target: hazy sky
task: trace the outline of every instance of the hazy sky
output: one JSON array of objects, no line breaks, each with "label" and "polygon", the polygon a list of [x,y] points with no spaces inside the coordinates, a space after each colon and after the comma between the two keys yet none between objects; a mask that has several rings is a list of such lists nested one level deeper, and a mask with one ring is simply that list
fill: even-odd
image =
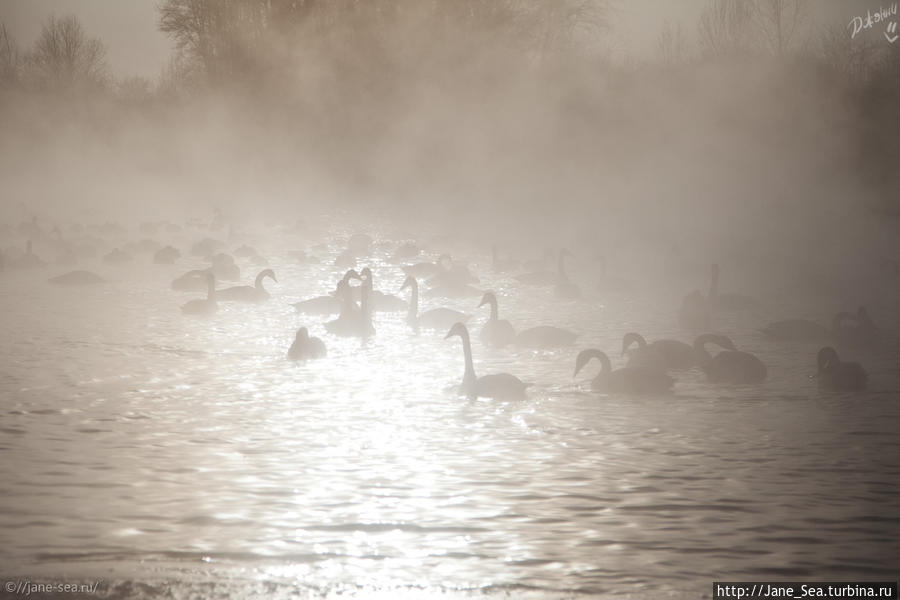
[{"label": "hazy sky", "polygon": [[[37,36],[42,21],[51,14],[76,14],[90,35],[101,37],[108,49],[108,60],[115,76],[140,75],[153,79],[158,75],[172,49],[172,44],[157,28],[157,0],[0,0],[0,21],[5,24],[21,48],[27,48]],[[665,20],[682,25],[686,34],[693,37],[699,13],[708,0],[621,0],[615,3],[613,29],[610,34],[610,43],[619,58],[626,55],[641,58],[650,52]],[[816,0],[809,3],[810,18],[817,23],[836,21],[845,25],[855,14],[865,14],[866,9],[876,10],[880,5],[878,0]]]}]

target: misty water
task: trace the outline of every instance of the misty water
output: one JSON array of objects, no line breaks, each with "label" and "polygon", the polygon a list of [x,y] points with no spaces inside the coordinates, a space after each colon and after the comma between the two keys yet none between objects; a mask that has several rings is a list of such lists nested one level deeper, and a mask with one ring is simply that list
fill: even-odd
[{"label": "misty water", "polygon": [[[689,597],[710,593],[712,580],[895,580],[900,556],[899,371],[892,333],[896,289],[882,290],[869,310],[886,333],[885,347],[845,356],[864,363],[872,381],[867,393],[820,392],[814,374],[816,345],[767,342],[755,329],[779,318],[802,316],[824,321],[837,309],[854,310],[839,297],[805,297],[723,271],[723,285],[758,297],[760,308],[716,315],[716,328],[769,365],[768,381],[754,386],[713,385],[697,370],[677,374],[672,395],[607,395],[589,391],[598,362],[572,378],[576,353],[589,346],[604,349],[620,367],[621,337],[627,331],[691,341],[696,333],[678,328],[676,313],[684,293],[706,285],[707,264],[695,264],[657,284],[649,277],[599,286],[597,257],[576,250],[569,272],[584,292],[581,300],[559,300],[549,287],[529,287],[490,269],[490,245],[467,237],[417,236],[425,251],[414,262],[449,252],[481,278],[476,287],[497,291],[502,315],[518,328],[547,323],[578,332],[575,346],[553,350],[490,349],[477,338],[488,311],[477,299],[422,299],[422,309],[443,305],[468,312],[477,372],[510,371],[531,384],[525,401],[469,400],[455,393],[464,371],[460,338],[444,339],[445,331],[411,332],[402,313],[376,313],[376,335],[367,341],[328,335],[321,324],[332,317],[299,315],[290,303],[331,292],[344,270],[331,265],[352,232],[367,231],[376,243],[359,265],[373,268],[375,289],[402,297],[403,272],[387,258],[406,240],[388,221],[357,226],[247,226],[236,239],[198,227],[149,236],[183,249],[176,265],[154,265],[147,253],[120,267],[89,259],[79,264],[109,280],[94,286],[55,286],[47,279],[71,269],[56,265],[0,273],[2,356],[0,431],[0,565],[18,577],[101,580],[110,597],[199,596],[558,597],[586,596]],[[171,290],[174,277],[209,264],[187,253],[204,236],[227,240],[226,252],[247,242],[266,256],[279,282],[265,281],[272,298],[264,304],[222,303],[208,319],[185,316],[179,306],[204,294]],[[328,358],[299,364],[284,358],[297,328],[304,325],[327,343]],[[106,239],[110,247],[147,237],[133,226]],[[321,262],[301,265],[287,253],[304,248]],[[237,258],[245,283],[262,268]],[[539,247],[523,244],[521,257],[539,257]]]}]

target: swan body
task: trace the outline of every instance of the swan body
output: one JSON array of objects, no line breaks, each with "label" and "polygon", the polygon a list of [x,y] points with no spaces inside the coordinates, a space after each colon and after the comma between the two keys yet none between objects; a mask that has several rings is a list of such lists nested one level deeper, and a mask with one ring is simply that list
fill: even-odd
[{"label": "swan body", "polygon": [[[375,290],[370,286],[368,291],[371,310],[378,312],[401,312],[408,309],[407,303],[398,297]],[[372,278],[371,268],[367,267],[360,271],[360,276],[364,278]],[[354,297],[361,301],[362,286],[358,290],[354,289]]]},{"label": "swan body", "polygon": [[680,341],[668,339],[657,340],[652,343],[648,344],[644,338],[636,333],[628,333],[623,337],[622,352],[623,356],[632,344],[637,342],[638,348],[632,352],[628,362],[629,366],[646,366],[660,370],[677,369],[689,369],[696,365],[696,355],[692,346]]},{"label": "swan body", "polygon": [[490,304],[491,310],[490,318],[483,327],[480,334],[480,339],[486,344],[490,346],[499,348],[505,346],[514,342],[516,337],[515,331],[511,323],[507,320],[499,319],[498,303],[494,292],[488,291],[483,296],[478,308],[486,304]]},{"label": "swan body", "polygon": [[824,347],[817,353],[817,365],[818,369],[817,376],[820,388],[838,391],[861,391],[867,389],[868,379],[868,374],[860,364],[855,362],[842,362],[833,347]]},{"label": "swan body", "polygon": [[302,327],[297,331],[295,339],[288,352],[287,359],[295,361],[322,358],[327,355],[327,351],[323,341],[316,337],[310,337],[306,327]]},{"label": "swan body", "polygon": [[76,270],[48,279],[52,283],[63,285],[88,285],[104,283],[106,280],[92,272],[83,270]]},{"label": "swan body", "polygon": [[210,272],[207,270],[191,270],[172,281],[171,288],[177,291],[201,291],[207,288],[207,280],[206,275]]},{"label": "swan body", "polygon": [[516,345],[529,348],[551,348],[572,345],[578,336],[576,333],[556,327],[550,326],[538,326],[522,331],[516,336],[515,343]]},{"label": "swan body", "polygon": [[674,383],[674,379],[662,371],[645,366],[628,366],[620,369],[612,370],[610,361],[607,355],[598,349],[588,349],[580,352],[577,357],[573,377],[577,376],[581,369],[593,358],[600,360],[602,366],[601,371],[591,382],[591,388],[595,391],[609,393],[630,393],[639,394],[660,393],[669,391]]},{"label": "swan body", "polygon": [[496,399],[525,399],[525,390],[529,386],[513,375],[506,373],[491,374],[480,377],[476,376],[473,364],[470,339],[468,330],[463,323],[455,323],[448,332],[444,339],[459,335],[463,343],[465,363],[465,369],[463,381],[459,388],[460,393],[473,400],[480,397]]},{"label": "swan body", "polygon": [[[709,381],[715,383],[746,384],[762,383],[767,378],[767,366],[753,354],[737,350],[731,340],[727,336],[716,334],[703,334],[695,340],[694,349],[701,367],[706,374]],[[712,357],[705,349],[705,343],[714,343],[725,349]]]},{"label": "swan body", "polygon": [[154,257],[154,264],[173,264],[181,255],[179,250],[171,246],[167,246],[155,252]]},{"label": "swan body", "polygon": [[[371,288],[371,278],[364,279],[354,270],[350,270],[344,277],[338,285],[338,295],[341,299],[342,307],[338,319],[325,323],[326,330],[333,334],[346,337],[356,337],[367,338],[375,333],[371,318],[371,310],[369,304],[369,292]],[[357,308],[349,282],[351,278],[362,279],[361,307]]]},{"label": "swan body", "polygon": [[268,277],[277,283],[274,271],[271,269],[263,269],[256,277],[254,286],[236,286],[223,289],[217,291],[217,299],[225,301],[252,302],[257,303],[267,301],[270,296],[263,286],[263,279]]},{"label": "swan body", "polygon": [[183,305],[181,308],[183,314],[203,316],[201,315],[211,315],[217,311],[215,283],[215,278],[212,273],[206,272],[207,288],[207,298],[203,299],[198,299],[192,300]]},{"label": "swan body", "polygon": [[191,255],[201,257],[206,257],[212,255],[225,246],[224,242],[210,238],[206,238],[193,245],[191,249]]},{"label": "swan body", "polygon": [[441,307],[429,310],[423,313],[418,314],[418,284],[416,278],[408,275],[401,286],[401,291],[407,288],[411,288],[411,296],[408,309],[407,324],[415,330],[422,328],[443,330],[450,328],[456,322],[467,322],[471,316],[452,309]]}]

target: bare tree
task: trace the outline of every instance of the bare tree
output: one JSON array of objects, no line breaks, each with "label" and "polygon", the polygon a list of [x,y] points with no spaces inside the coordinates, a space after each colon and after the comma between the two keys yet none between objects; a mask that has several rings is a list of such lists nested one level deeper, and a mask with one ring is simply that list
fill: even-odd
[{"label": "bare tree", "polygon": [[826,28],[822,34],[820,51],[822,59],[832,70],[851,81],[858,82],[867,80],[872,72],[877,68],[882,47],[887,45],[879,45],[864,36],[854,38],[847,34],[846,27],[838,25]]},{"label": "bare tree", "polygon": [[752,21],[753,13],[752,0],[711,0],[703,10],[698,26],[698,40],[702,53],[707,56],[719,57],[744,53],[750,48],[752,41]]},{"label": "bare tree", "polygon": [[796,39],[800,27],[807,18],[807,0],[755,0],[752,5],[754,22],[758,31],[772,53],[779,57],[784,55]]},{"label": "bare tree", "polygon": [[78,20],[73,16],[58,18],[50,16],[45,22],[32,50],[27,59],[28,67],[40,86],[55,89],[67,89],[75,87],[97,87],[105,85],[108,80],[108,68],[105,60],[106,50],[100,39],[87,37]]},{"label": "bare tree", "polygon": [[18,80],[21,63],[21,58],[16,43],[10,36],[4,24],[0,22],[0,85],[12,85]]},{"label": "bare tree", "polygon": [[662,61],[666,65],[670,65],[683,64],[688,60],[690,52],[688,42],[680,23],[674,27],[668,19],[664,21],[663,27],[657,39],[656,45]]}]

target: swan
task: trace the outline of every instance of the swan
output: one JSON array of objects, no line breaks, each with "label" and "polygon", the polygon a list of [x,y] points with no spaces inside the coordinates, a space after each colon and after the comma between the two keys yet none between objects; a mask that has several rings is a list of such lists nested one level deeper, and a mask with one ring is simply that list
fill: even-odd
[{"label": "swan", "polygon": [[106,280],[92,272],[83,270],[76,270],[48,279],[49,282],[62,285],[88,285],[92,284],[105,283]]},{"label": "swan", "polygon": [[191,255],[201,257],[207,257],[212,255],[225,246],[224,242],[210,238],[206,238],[193,245],[191,249]]},{"label": "swan", "polygon": [[576,299],[581,297],[581,291],[579,287],[570,281],[565,270],[564,261],[566,256],[573,256],[566,248],[559,251],[556,280],[554,286],[554,292],[556,296],[565,299]]},{"label": "swan", "polygon": [[435,262],[421,262],[401,267],[401,268],[406,275],[418,278],[421,277],[429,277],[435,275],[443,270],[445,262],[449,262],[451,257],[447,254],[441,254]]},{"label": "swan", "polygon": [[347,271],[333,292],[327,295],[312,298],[292,304],[297,312],[308,314],[317,314],[322,315],[339,314],[347,301],[353,305],[351,310],[356,310],[356,306],[348,292],[344,293],[347,288],[343,287],[340,283],[349,284],[349,279],[360,277],[353,269]]},{"label": "swan", "polygon": [[407,287],[411,288],[411,296],[408,309],[407,322],[410,327],[417,331],[421,327],[432,329],[446,329],[457,322],[467,322],[471,316],[452,309],[441,307],[429,310],[421,314],[418,313],[418,283],[415,277],[407,276],[400,289],[404,291]]},{"label": "swan", "polygon": [[492,258],[491,267],[493,272],[501,272],[510,271],[519,268],[521,264],[518,260],[509,258],[501,259],[499,255],[497,244],[491,244],[491,254]]},{"label": "swan", "polygon": [[745,295],[730,293],[720,293],[718,290],[718,285],[720,269],[718,264],[712,264],[711,269],[711,276],[710,299],[713,307],[717,309],[730,310],[746,310],[758,307],[758,302],[754,299]]},{"label": "swan", "polygon": [[326,356],[327,352],[326,348],[322,340],[316,337],[310,337],[306,327],[302,327],[297,331],[295,339],[288,352],[287,359],[295,361],[322,358]]},{"label": "swan", "polygon": [[178,277],[171,282],[171,289],[178,291],[201,291],[207,288],[207,283],[206,274],[211,271],[207,270],[192,270]]},{"label": "swan", "polygon": [[465,362],[465,370],[463,380],[459,388],[459,392],[471,400],[481,397],[496,399],[525,399],[525,389],[529,386],[509,373],[492,374],[479,377],[475,374],[473,363],[469,332],[465,324],[457,321],[446,334],[445,340],[457,335],[462,339]]},{"label": "swan", "polygon": [[830,347],[822,347],[817,354],[817,363],[818,369],[817,376],[820,387],[837,391],[861,391],[867,389],[868,374],[860,364],[855,362],[842,362],[834,348]]},{"label": "swan", "polygon": [[573,344],[578,336],[576,333],[563,329],[551,326],[537,326],[523,331],[518,334],[515,339],[515,344],[522,347],[533,348],[551,348],[563,346],[569,346]]},{"label": "swan", "polygon": [[[370,282],[369,293],[372,310],[378,312],[398,312],[406,310],[408,307],[406,302],[395,296],[391,295],[372,289],[371,285],[372,279],[372,272],[369,267],[365,267],[360,273],[360,277],[368,278]],[[359,288],[361,296],[362,288]]]},{"label": "swan", "polygon": [[581,369],[593,358],[599,359],[603,369],[591,382],[591,388],[595,391],[611,393],[633,393],[640,394],[664,392],[670,390],[674,383],[674,379],[662,371],[645,366],[629,366],[612,371],[610,360],[604,352],[596,349],[582,350],[577,356],[573,377],[577,376]]},{"label": "swan", "polygon": [[480,334],[480,339],[486,344],[495,347],[502,347],[514,342],[516,335],[513,327],[509,321],[499,319],[498,301],[494,292],[489,291],[484,294],[478,307],[489,304],[491,309],[490,317],[483,327]]},{"label": "swan", "polygon": [[236,286],[223,289],[217,291],[217,299],[225,301],[254,302],[263,302],[269,299],[270,296],[263,286],[263,280],[266,276],[270,278],[276,283],[278,283],[273,269],[264,269],[256,275],[254,286]]},{"label": "swan", "polygon": [[223,253],[218,253],[211,258],[211,268],[216,278],[229,281],[240,281],[240,269],[235,263],[234,259],[230,255]]},{"label": "swan", "polygon": [[167,246],[154,253],[154,264],[173,264],[181,255],[180,251],[172,246]]},{"label": "swan", "polygon": [[[325,323],[325,327],[328,332],[336,335],[348,337],[361,337],[365,338],[375,333],[372,323],[369,305],[369,284],[354,270],[350,270],[338,285],[337,294],[341,300],[341,309],[339,317],[332,321]],[[362,280],[361,305],[358,309],[353,299],[351,287],[349,282],[351,278]]]},{"label": "swan", "polygon": [[637,343],[638,348],[632,352],[629,361],[629,366],[646,366],[656,368],[660,370],[677,369],[689,369],[696,365],[696,355],[692,346],[686,343],[675,340],[667,339],[657,340],[650,344],[640,334],[632,332],[624,335],[622,343],[622,355],[625,355],[632,343]]},{"label": "swan", "polygon": [[215,277],[211,272],[206,272],[207,290],[207,299],[196,299],[188,302],[181,307],[182,313],[193,315],[209,315],[215,313],[217,309],[215,283]]},{"label": "swan", "polygon": [[[747,384],[759,383],[765,380],[767,376],[767,366],[753,354],[737,350],[732,342],[728,337],[718,334],[702,334],[694,341],[694,348],[699,364],[706,374],[709,381],[716,383]],[[705,349],[706,343],[713,343],[725,349],[712,357]]]}]

